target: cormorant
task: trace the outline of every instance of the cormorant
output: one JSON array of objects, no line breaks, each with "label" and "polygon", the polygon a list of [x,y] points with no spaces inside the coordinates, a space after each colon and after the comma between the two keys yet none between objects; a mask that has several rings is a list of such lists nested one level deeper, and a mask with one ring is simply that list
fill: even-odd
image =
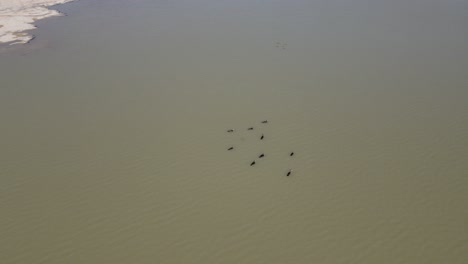
[{"label": "cormorant", "polygon": [[264,124],[269,122],[267,121],[269,120],[265,120],[260,123],[264,123]]},{"label": "cormorant", "polygon": [[230,129],[226,131],[230,133],[233,132],[235,131],[233,129]]},{"label": "cormorant", "polygon": [[252,166],[256,164],[256,162],[254,161],[249,165]]},{"label": "cormorant", "polygon": [[293,156],[294,154],[294,152],[292,152],[291,151],[290,156]]},{"label": "cormorant", "polygon": [[263,133],[260,139],[263,140],[264,136]]},{"label": "cormorant", "polygon": [[262,153],[259,157],[259,158],[263,158],[265,155]]},{"label": "cormorant", "polygon": [[228,148],[228,150],[233,150],[234,148],[235,147],[232,147]]},{"label": "cormorant", "polygon": [[286,175],[286,176],[290,176],[291,174],[291,170],[289,170]]},{"label": "cormorant", "polygon": [[248,130],[253,130],[254,128],[253,127],[249,127]]}]

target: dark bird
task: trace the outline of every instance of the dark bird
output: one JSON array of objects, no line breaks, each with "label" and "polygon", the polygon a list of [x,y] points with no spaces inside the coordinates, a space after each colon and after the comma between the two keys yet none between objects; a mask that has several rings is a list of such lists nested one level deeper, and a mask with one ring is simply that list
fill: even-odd
[{"label": "dark bird", "polygon": [[269,122],[267,121],[269,120],[265,120],[260,123],[264,123],[264,124]]},{"label": "dark bird", "polygon": [[263,158],[265,155],[262,153],[259,157],[259,158]]},{"label": "dark bird", "polygon": [[290,176],[291,174],[291,170],[289,170],[286,175],[286,176]]},{"label": "dark bird", "polygon": [[253,127],[249,127],[248,130],[253,130],[254,128]]},{"label": "dark bird", "polygon": [[230,129],[226,131],[230,133],[233,132],[235,131],[233,129]]},{"label": "dark bird", "polygon": [[252,166],[256,164],[256,162],[254,161],[249,165]]},{"label": "dark bird", "polygon": [[264,136],[263,133],[260,139],[263,140]]},{"label": "dark bird", "polygon": [[231,147],[227,149],[229,150],[229,151],[234,149],[234,147]]},{"label": "dark bird", "polygon": [[293,156],[294,154],[294,152],[292,152],[291,151],[290,156]]}]

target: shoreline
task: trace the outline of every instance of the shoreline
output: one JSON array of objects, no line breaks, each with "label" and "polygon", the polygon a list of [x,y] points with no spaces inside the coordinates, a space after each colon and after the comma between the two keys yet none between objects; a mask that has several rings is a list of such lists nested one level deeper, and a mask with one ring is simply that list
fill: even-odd
[{"label": "shoreline", "polygon": [[59,16],[65,15],[55,10],[48,9],[48,7],[60,4],[64,4],[76,0],[24,0],[20,1],[16,0],[0,0],[0,45],[6,45],[25,44],[31,41],[35,37],[30,32],[26,32],[36,28],[34,23],[38,20],[50,17]]}]

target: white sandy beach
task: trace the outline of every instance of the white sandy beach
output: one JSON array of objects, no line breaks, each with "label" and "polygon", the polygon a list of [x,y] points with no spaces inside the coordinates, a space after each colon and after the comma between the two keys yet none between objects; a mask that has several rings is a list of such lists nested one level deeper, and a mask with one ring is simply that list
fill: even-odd
[{"label": "white sandy beach", "polygon": [[30,30],[35,28],[34,23],[37,20],[53,16],[60,16],[61,14],[54,10],[47,9],[48,6],[70,2],[74,0],[0,0],[0,43],[6,43],[15,44],[26,43],[34,37],[24,31]]}]

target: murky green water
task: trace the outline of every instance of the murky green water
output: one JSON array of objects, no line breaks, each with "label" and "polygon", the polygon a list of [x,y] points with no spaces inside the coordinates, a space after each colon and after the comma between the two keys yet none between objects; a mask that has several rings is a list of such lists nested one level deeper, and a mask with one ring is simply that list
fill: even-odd
[{"label": "murky green water", "polygon": [[[259,1],[84,0],[57,7],[69,16],[40,21],[35,40],[26,46],[0,49],[0,258],[2,263],[413,263],[467,263],[468,237],[468,37],[467,0],[436,1],[337,1]],[[234,127],[235,133],[224,132]],[[255,158],[265,152],[264,159]]]}]

